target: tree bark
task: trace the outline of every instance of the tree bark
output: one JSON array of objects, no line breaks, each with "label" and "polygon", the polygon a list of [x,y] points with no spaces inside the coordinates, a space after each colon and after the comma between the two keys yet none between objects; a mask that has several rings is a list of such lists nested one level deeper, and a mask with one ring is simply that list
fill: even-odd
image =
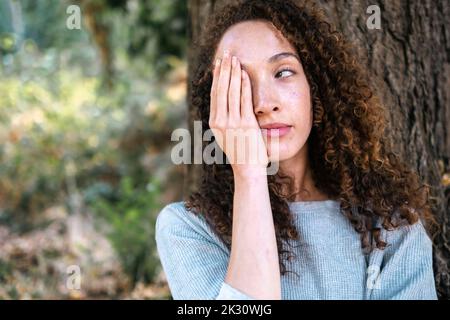
[{"label": "tree bark", "polygon": [[[439,298],[450,299],[450,221],[450,178],[450,131],[446,124],[450,122],[450,2],[446,0],[425,0],[421,1],[401,0],[390,1],[370,0],[353,1],[349,0],[315,0],[318,5],[325,10],[326,16],[349,41],[353,43],[358,54],[373,76],[374,88],[387,108],[388,124],[387,133],[391,135],[398,154],[417,170],[423,181],[432,187],[431,195],[436,209],[434,211],[440,226],[440,231],[434,239],[434,268]],[[203,26],[210,15],[228,2],[224,0],[189,0],[188,35],[191,44],[198,39]],[[186,166],[185,189],[185,197],[191,192],[201,174],[200,165]],[[380,8],[381,28],[372,30],[367,27],[366,23],[372,12],[367,13],[367,8],[372,5],[376,5]],[[189,81],[193,71],[192,61],[196,54],[196,47],[192,45],[188,48],[189,68]],[[192,133],[193,119],[189,111],[189,127]]]}]

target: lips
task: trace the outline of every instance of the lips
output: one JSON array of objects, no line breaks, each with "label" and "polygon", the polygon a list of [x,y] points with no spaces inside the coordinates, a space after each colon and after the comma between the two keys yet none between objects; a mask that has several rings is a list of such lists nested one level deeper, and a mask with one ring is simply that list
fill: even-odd
[{"label": "lips", "polygon": [[290,127],[290,125],[283,123],[270,123],[268,124],[262,125],[261,128],[264,129],[274,129],[279,128]]},{"label": "lips", "polygon": [[268,137],[281,137],[289,133],[291,129],[292,126],[282,123],[270,123],[272,124],[268,124],[261,126],[261,128],[262,134],[267,136]]}]

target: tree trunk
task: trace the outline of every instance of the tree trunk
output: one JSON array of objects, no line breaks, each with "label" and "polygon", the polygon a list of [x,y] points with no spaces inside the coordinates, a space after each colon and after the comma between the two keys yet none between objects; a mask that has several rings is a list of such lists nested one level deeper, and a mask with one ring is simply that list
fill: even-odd
[{"label": "tree trunk", "polygon": [[[450,120],[450,2],[446,0],[425,0],[421,1],[399,0],[392,1],[368,0],[353,1],[347,0],[332,1],[324,0],[314,0],[324,9],[329,21],[333,23],[355,47],[363,62],[370,70],[373,77],[374,87],[388,110],[388,133],[392,134],[396,152],[417,169],[424,182],[432,187],[431,197],[435,202],[435,213],[440,226],[440,232],[434,240],[434,262],[436,281],[439,297],[443,299],[450,299],[450,277],[449,273],[450,249],[450,177],[450,131],[446,125]],[[189,14],[188,33],[191,43],[198,39],[201,29],[208,17],[216,10],[228,2],[224,0],[189,0],[188,4]],[[186,166],[185,197],[192,191],[196,181],[200,176],[200,165]],[[366,23],[374,11],[366,12],[370,5],[377,5],[380,9],[381,29],[369,29]],[[196,48],[192,46],[188,49],[189,62],[196,54]],[[192,133],[193,120],[190,112],[190,118],[188,122]],[[191,78],[193,68],[190,62],[189,73]]]},{"label": "tree trunk", "polygon": [[113,60],[110,42],[110,28],[106,23],[102,21],[102,16],[105,12],[105,4],[97,1],[83,0],[78,0],[82,8],[83,16],[86,24],[98,49],[101,63],[103,68],[103,79],[104,83],[108,88],[112,88],[113,82]]}]

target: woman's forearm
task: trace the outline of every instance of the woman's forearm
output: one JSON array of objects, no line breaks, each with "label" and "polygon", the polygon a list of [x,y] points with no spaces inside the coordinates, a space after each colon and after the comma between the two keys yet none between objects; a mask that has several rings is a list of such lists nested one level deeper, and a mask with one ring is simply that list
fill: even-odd
[{"label": "woman's forearm", "polygon": [[225,280],[229,285],[256,299],[281,299],[281,286],[278,253],[268,187],[267,174],[257,174],[235,175],[234,179],[235,185],[233,209],[232,243],[230,260]]}]

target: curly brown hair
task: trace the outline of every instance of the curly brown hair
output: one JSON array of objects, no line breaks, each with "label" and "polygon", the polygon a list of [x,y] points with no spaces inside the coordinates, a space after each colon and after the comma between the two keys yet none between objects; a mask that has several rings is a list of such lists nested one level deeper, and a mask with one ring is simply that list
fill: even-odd
[{"label": "curly brown hair", "polygon": [[[212,83],[212,60],[221,38],[230,26],[248,20],[265,20],[274,25],[295,48],[301,59],[311,91],[313,114],[313,126],[307,143],[314,148],[309,148],[309,162],[316,187],[331,198],[339,200],[341,211],[349,220],[361,237],[362,248],[369,253],[375,246],[383,250],[387,244],[381,239],[376,220],[386,229],[391,230],[403,224],[414,224],[420,218],[425,222],[434,222],[429,201],[429,185],[420,183],[418,175],[405,164],[393,150],[392,143],[385,136],[386,118],[383,107],[371,88],[368,75],[358,62],[351,47],[325,18],[322,10],[309,3],[299,4],[284,0],[247,0],[227,5],[209,19],[202,35],[188,99],[195,118],[202,121],[202,130],[209,129],[210,92]],[[191,193],[186,202],[186,208],[193,213],[203,215],[213,230],[226,245],[231,248],[232,215],[234,184],[234,177],[230,164],[203,164],[202,178],[197,192]],[[293,201],[295,196],[292,178],[280,173],[268,177],[270,199],[275,227],[281,274],[287,273],[284,262],[285,255],[290,254],[289,241],[299,239],[287,201]]]}]

